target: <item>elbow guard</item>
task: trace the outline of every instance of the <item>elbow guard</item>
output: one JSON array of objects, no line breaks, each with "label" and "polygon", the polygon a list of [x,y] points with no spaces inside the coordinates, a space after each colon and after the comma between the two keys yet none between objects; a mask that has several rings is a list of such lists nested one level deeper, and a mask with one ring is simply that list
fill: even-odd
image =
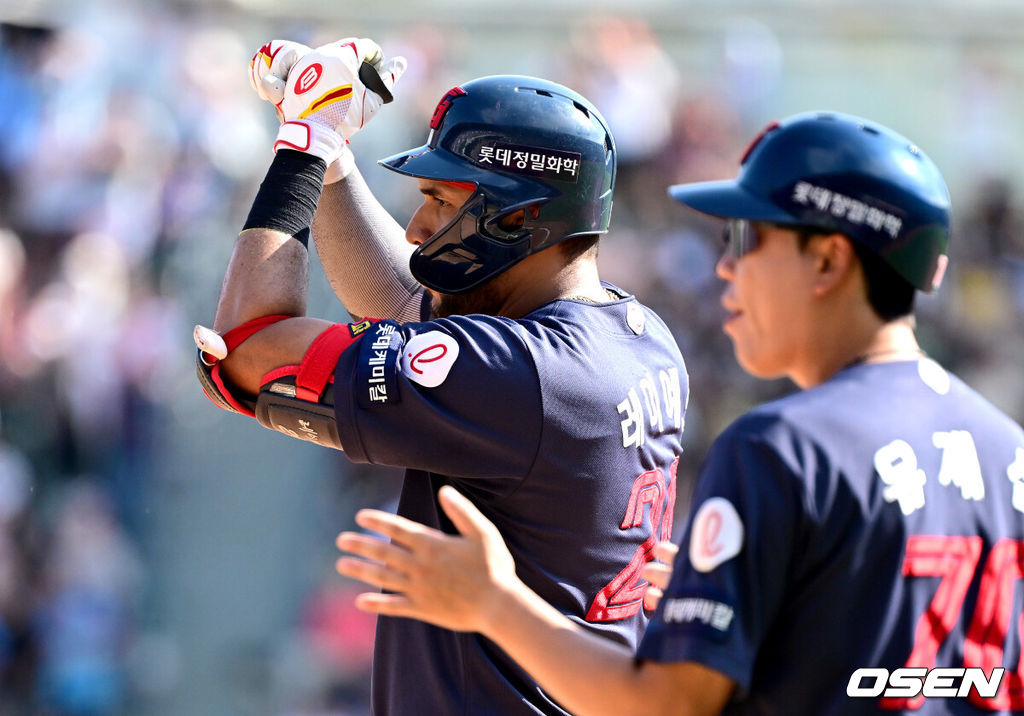
[{"label": "elbow guard", "polygon": [[261,329],[290,317],[286,315],[272,315],[251,320],[232,329],[223,335],[221,345],[215,345],[214,342],[220,343],[219,338],[214,332],[201,326],[196,326],[193,334],[197,347],[197,377],[207,398],[221,409],[253,417],[256,403],[251,396],[237,388],[220,373],[220,361],[232,350]]},{"label": "elbow guard", "polygon": [[264,426],[291,436],[336,449],[343,450],[339,436],[334,411],[334,371],[341,353],[355,342],[369,323],[365,321],[358,324],[334,324],[317,336],[304,355],[300,364],[278,368],[264,376],[256,404],[256,418]]},{"label": "elbow guard", "polygon": [[[199,353],[198,374],[207,396],[219,407],[256,418],[263,426],[294,437],[337,449],[342,449],[334,413],[334,371],[341,353],[356,341],[375,320],[370,319],[353,324],[334,324],[322,332],[310,345],[299,364],[280,367],[266,374],[262,379],[259,393],[254,399],[241,392],[220,375],[218,359],[202,349]],[[224,341],[229,351],[254,333],[287,316],[273,316],[246,323],[225,334]]]}]

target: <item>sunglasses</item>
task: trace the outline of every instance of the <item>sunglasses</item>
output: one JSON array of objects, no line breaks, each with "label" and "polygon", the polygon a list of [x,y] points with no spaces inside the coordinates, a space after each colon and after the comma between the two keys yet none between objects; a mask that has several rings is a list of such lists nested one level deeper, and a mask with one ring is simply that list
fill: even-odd
[{"label": "sunglasses", "polygon": [[756,221],[745,219],[728,219],[723,230],[723,241],[726,255],[733,259],[737,260],[757,248],[759,244],[757,229],[756,225],[772,227],[792,231],[804,237],[810,237],[829,232],[803,225],[761,221]]},{"label": "sunglasses", "polygon": [[736,260],[757,248],[758,244],[757,233],[752,221],[745,219],[728,219],[723,230],[723,240],[726,255]]}]

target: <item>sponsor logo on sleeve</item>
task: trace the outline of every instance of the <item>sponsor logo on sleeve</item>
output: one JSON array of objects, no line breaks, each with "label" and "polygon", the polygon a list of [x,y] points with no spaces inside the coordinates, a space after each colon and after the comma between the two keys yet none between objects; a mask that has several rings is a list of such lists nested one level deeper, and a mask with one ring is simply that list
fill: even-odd
[{"label": "sponsor logo on sleeve", "polygon": [[425,387],[433,388],[442,384],[446,379],[459,354],[459,344],[453,337],[440,331],[430,331],[414,337],[406,343],[402,357],[402,373],[410,380]]},{"label": "sponsor logo on sleeve", "polygon": [[397,373],[398,357],[403,345],[402,336],[395,321],[384,321],[370,324],[358,332],[366,334],[360,341],[356,383],[356,396],[360,407],[367,408],[400,402]]},{"label": "sponsor logo on sleeve", "polygon": [[741,519],[734,506],[723,497],[713,497],[706,500],[697,511],[693,521],[689,547],[689,557],[694,568],[701,572],[709,572],[738,554],[742,548],[744,537],[744,527]]},{"label": "sponsor logo on sleeve", "polygon": [[707,640],[721,642],[728,638],[735,622],[736,612],[731,599],[726,595],[718,590],[705,587],[691,587],[672,594],[666,594],[662,601],[661,621],[674,630],[693,634]]}]

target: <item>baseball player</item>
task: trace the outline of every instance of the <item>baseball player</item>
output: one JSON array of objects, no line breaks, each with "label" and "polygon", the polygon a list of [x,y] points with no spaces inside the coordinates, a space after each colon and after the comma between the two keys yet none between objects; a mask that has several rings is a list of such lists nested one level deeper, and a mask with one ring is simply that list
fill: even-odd
[{"label": "baseball player", "polygon": [[[290,68],[279,110],[283,119],[273,161],[230,259],[214,326],[218,333],[199,328],[199,376],[208,395],[222,407],[255,417],[266,427],[344,451],[352,461],[407,467],[398,513],[442,531],[454,531],[435,500],[438,487],[456,484],[504,534],[529,587],[589,633],[634,650],[646,623],[641,572],[656,541],[670,534],[687,390],[686,370],[672,336],[657,316],[619,288],[599,281],[595,245],[609,224],[615,173],[615,145],[599,112],[584,97],[558,84],[530,77],[501,76],[478,78],[446,92],[432,116],[427,144],[381,161],[382,166],[415,179],[423,200],[405,231],[413,250],[408,270],[428,291],[433,320],[418,322],[368,319],[343,326],[304,316],[308,257],[303,243],[329,166],[336,166],[353,132],[365,123],[367,102],[386,98],[367,84],[382,82],[388,95],[395,79],[376,47],[352,39],[307,52]],[[408,620],[380,618],[377,629],[372,694],[374,713],[566,713],[528,675],[489,640]],[[364,61],[378,77],[367,79]]]},{"label": "baseball player", "polygon": [[670,195],[693,209],[727,220],[726,249],[716,268],[725,283],[725,329],[742,366],[757,377],[790,376],[802,391],[756,408],[732,423],[714,443],[701,473],[673,573],[636,657],[625,647],[595,639],[557,613],[521,581],[520,566],[488,521],[451,486],[441,491],[442,507],[464,537],[450,537],[393,516],[364,510],[356,521],[391,538],[391,545],[347,532],[338,537],[341,549],[374,560],[374,567],[352,556],[339,559],[339,571],[396,593],[360,595],[360,607],[382,614],[420,618],[454,629],[478,631],[497,644],[573,712],[707,714],[1007,713],[1024,711],[1021,646],[1024,563],[1024,431],[923,352],[915,341],[912,311],[915,292],[937,288],[946,264],[950,198],[939,171],[917,146],[889,129],[848,115],[800,114],[768,127],[747,150],[737,180],[672,186]]}]

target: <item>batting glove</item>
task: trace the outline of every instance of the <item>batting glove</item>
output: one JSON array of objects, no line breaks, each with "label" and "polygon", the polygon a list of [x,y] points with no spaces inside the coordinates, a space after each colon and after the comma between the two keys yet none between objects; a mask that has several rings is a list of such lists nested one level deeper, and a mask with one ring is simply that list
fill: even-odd
[{"label": "batting glove", "polygon": [[289,67],[283,98],[278,106],[284,119],[275,144],[275,151],[285,147],[321,156],[329,165],[339,159],[339,169],[332,173],[340,178],[347,175],[354,167],[354,161],[347,147],[349,139],[373,117],[382,105],[392,100],[393,87],[406,69],[406,60],[399,56],[386,61],[380,48],[374,41],[364,38],[350,38],[322,46],[302,55]]},{"label": "batting glove", "polygon": [[281,107],[285,92],[286,80],[293,64],[313,49],[303,44],[282,40],[274,40],[265,44],[257,50],[250,62],[249,83],[260,98],[273,104],[282,123],[285,119]]},{"label": "batting glove", "polygon": [[[313,51],[310,47],[300,43],[282,40],[274,40],[261,46],[251,59],[249,67],[249,83],[260,98],[272,104],[275,108],[279,121],[283,123],[285,119],[281,106],[285,93],[288,74],[295,63],[306,54]],[[347,176],[355,166],[354,157],[346,144],[339,158],[329,165],[325,177],[325,184],[329,184],[340,180]]]}]

